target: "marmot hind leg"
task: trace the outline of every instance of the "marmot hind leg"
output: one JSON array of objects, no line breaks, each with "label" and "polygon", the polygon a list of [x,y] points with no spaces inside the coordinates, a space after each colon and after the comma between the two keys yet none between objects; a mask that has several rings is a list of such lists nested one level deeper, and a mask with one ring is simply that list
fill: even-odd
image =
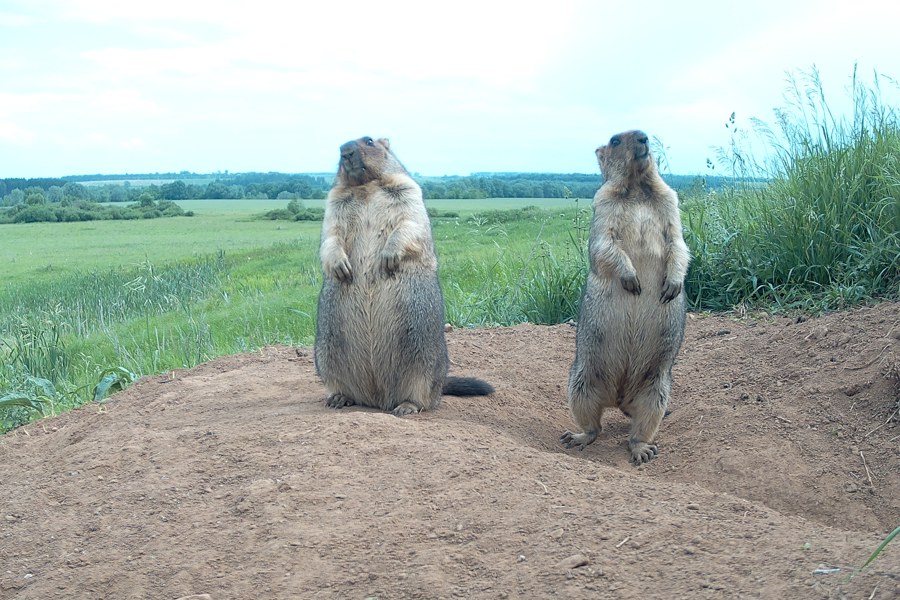
[{"label": "marmot hind leg", "polygon": [[388,410],[394,415],[399,417],[412,414],[416,414],[422,411],[436,408],[440,402],[441,382],[422,374],[416,375],[411,374],[397,387],[406,392],[401,395],[402,400],[396,400],[397,404]]},{"label": "marmot hind leg", "polygon": [[671,379],[663,374],[655,382],[638,393],[629,407],[629,411],[632,415],[632,420],[628,442],[631,453],[631,462],[636,465],[647,463],[656,457],[658,453],[658,447],[653,441],[666,412],[671,386]]},{"label": "marmot hind leg", "polygon": [[585,381],[583,368],[576,363],[570,374],[569,389],[569,406],[574,420],[583,430],[582,434],[566,430],[559,438],[561,444],[568,448],[577,447],[582,450],[595,441],[602,428],[601,424],[604,407],[597,396],[589,391],[589,384]]}]

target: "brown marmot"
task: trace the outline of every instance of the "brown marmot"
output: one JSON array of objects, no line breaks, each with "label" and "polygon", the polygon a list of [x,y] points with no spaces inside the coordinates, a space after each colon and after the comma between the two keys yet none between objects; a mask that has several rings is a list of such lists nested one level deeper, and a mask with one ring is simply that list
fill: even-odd
[{"label": "brown marmot", "polygon": [[328,391],[327,406],[334,408],[356,405],[378,408],[400,416],[436,407],[442,393],[464,396],[490,394],[494,389],[479,378],[447,377],[449,359],[444,334],[444,304],[437,274],[437,261],[428,217],[420,189],[391,151],[388,140],[364,137],[341,145],[337,179],[327,199],[320,250],[324,279],[318,302],[317,325],[314,354],[316,369]]},{"label": "brown marmot", "polygon": [[601,418],[605,408],[617,407],[632,419],[629,440],[632,463],[647,463],[657,455],[657,446],[653,441],[670,398],[674,360],[684,339],[686,304],[682,287],[691,257],[683,238],[677,195],[661,178],[650,152],[647,135],[637,130],[614,135],[607,144],[595,150],[604,180],[594,199],[589,244],[590,267],[582,297],[576,339],[576,354],[569,376],[568,401],[572,416],[583,433],[564,432],[559,441],[568,448],[577,447],[581,449],[593,442],[601,430]]}]

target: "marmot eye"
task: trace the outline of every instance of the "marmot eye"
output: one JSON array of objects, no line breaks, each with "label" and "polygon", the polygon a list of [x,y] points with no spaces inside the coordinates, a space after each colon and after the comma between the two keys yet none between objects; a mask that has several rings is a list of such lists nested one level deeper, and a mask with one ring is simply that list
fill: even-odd
[{"label": "marmot eye", "polygon": [[372,138],[368,137],[364,139],[367,146],[374,146],[374,141]]},{"label": "marmot eye", "polygon": [[612,137],[610,141],[610,145],[614,147],[619,145],[621,142],[620,138],[616,137]]}]

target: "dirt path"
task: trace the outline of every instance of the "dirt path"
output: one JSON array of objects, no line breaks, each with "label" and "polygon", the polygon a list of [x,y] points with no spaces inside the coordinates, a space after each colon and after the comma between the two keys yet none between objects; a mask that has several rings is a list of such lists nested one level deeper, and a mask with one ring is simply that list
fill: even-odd
[{"label": "dirt path", "polygon": [[[0,598],[174,598],[203,593],[212,598],[664,598],[900,598],[900,541],[893,542],[867,572],[846,580],[900,521],[900,384],[900,304],[885,304],[798,323],[785,319],[692,315],[676,372],[672,412],[660,428],[660,458],[639,469],[628,464],[625,416],[612,415],[598,441],[583,452],[563,450],[555,440],[571,424],[563,395],[574,348],[574,327],[520,327],[450,332],[451,373],[483,376],[498,388],[491,398],[446,398],[438,411],[401,419],[367,410],[328,410],[308,350],[276,347],[142,380],[107,403],[28,425],[0,438]],[[837,574],[813,574],[820,566],[841,568]]]}]

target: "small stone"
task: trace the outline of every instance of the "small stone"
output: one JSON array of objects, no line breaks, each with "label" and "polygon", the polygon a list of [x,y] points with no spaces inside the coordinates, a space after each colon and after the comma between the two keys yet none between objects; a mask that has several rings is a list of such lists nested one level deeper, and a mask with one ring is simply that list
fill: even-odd
[{"label": "small stone", "polygon": [[683,552],[688,555],[692,555],[696,554],[696,550],[697,549],[692,546],[687,546],[683,547]]},{"label": "small stone", "polygon": [[181,597],[176,600],[212,600],[211,594],[196,594],[194,595],[190,595]]},{"label": "small stone", "polygon": [[686,509],[689,510],[697,511],[701,508],[698,504],[694,503],[690,503],[686,505]]},{"label": "small stone", "polygon": [[856,484],[852,482],[847,482],[849,483],[844,484],[843,488],[846,493],[856,493],[859,489],[859,488]]},{"label": "small stone", "polygon": [[581,554],[575,554],[564,559],[555,565],[558,568],[567,570],[585,566],[589,564],[588,558]]},{"label": "small stone", "polygon": [[517,557],[516,561],[520,563],[525,561],[526,559],[525,555],[521,555],[521,554]]}]

